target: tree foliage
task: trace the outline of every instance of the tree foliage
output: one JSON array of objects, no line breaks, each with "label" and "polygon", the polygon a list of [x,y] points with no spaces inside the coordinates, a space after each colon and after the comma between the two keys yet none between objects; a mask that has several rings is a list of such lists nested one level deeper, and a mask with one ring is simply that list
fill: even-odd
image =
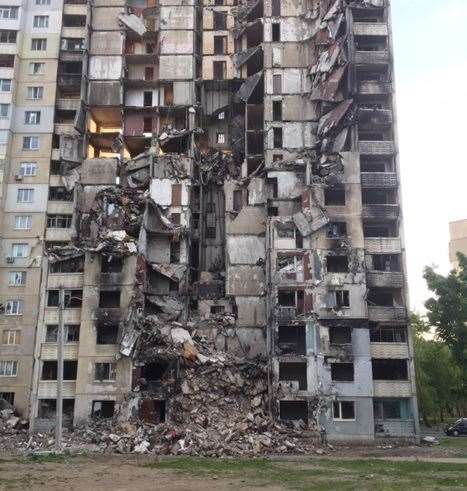
[{"label": "tree foliage", "polygon": [[420,412],[425,424],[429,424],[444,421],[446,417],[458,416],[462,413],[463,401],[463,394],[462,371],[451,351],[447,344],[442,341],[427,339],[426,335],[430,330],[430,326],[427,320],[418,315],[412,314],[411,319],[411,324],[414,334],[415,362],[418,399]]}]

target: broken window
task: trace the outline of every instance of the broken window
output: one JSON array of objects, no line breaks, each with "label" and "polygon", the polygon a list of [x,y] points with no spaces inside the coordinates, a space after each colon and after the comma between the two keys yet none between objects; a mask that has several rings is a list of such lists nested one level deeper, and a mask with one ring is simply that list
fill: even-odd
[{"label": "broken window", "polygon": [[377,158],[377,159],[370,157],[361,157],[360,166],[361,172],[366,173],[378,173],[393,172],[393,162],[391,158]]},{"label": "broken window", "polygon": [[[41,377],[41,380],[57,380],[57,373],[58,365],[56,360],[51,361],[43,361]],[[77,360],[65,360],[63,363],[63,380],[70,381],[76,380],[77,374]]]},{"label": "broken window", "polygon": [[153,104],[153,92],[151,91],[144,91],[143,98],[143,106],[146,107],[151,107]]},{"label": "broken window", "polygon": [[352,330],[348,327],[337,326],[329,328],[329,336],[331,345],[338,345],[351,344],[352,340],[352,334],[351,336]]},{"label": "broken window", "polygon": [[49,188],[49,200],[52,201],[73,201],[73,191],[69,191],[64,187],[60,187],[52,186],[50,187]]},{"label": "broken window", "polygon": [[279,381],[294,382],[298,382],[298,386],[299,390],[307,390],[307,363],[305,362],[296,363],[280,362],[279,365]]},{"label": "broken window", "polygon": [[97,419],[112,418],[114,414],[115,401],[103,400],[93,400],[92,403],[92,410],[91,417]]},{"label": "broken window", "polygon": [[99,362],[95,364],[95,372],[94,381],[116,381],[116,363],[110,362]]},{"label": "broken window", "polygon": [[371,23],[380,23],[385,21],[384,10],[383,8],[357,8],[352,10],[353,18],[354,22]]},{"label": "broken window", "polygon": [[381,326],[377,324],[370,326],[370,341],[377,343],[407,343],[407,326]]},{"label": "broken window", "polygon": [[171,188],[172,189],[171,196],[171,205],[174,206],[181,206],[182,200],[182,185],[180,184],[173,184]]},{"label": "broken window", "polygon": [[274,74],[273,77],[273,94],[282,94],[282,75],[280,74]]},{"label": "broken window", "polygon": [[274,128],[273,129],[273,147],[276,148],[282,148],[283,146],[283,133],[282,128],[276,127]]},{"label": "broken window", "polygon": [[[80,325],[78,324],[64,324],[64,339],[66,343],[73,343],[79,341]],[[58,336],[58,324],[50,324],[46,326],[46,333],[45,342],[56,343]]]},{"label": "broken window", "polygon": [[121,294],[120,290],[101,290],[99,296],[99,308],[116,308],[120,307],[120,298]]},{"label": "broken window", "polygon": [[355,401],[333,401],[333,420],[355,420]]},{"label": "broken window", "polygon": [[150,117],[144,117],[143,120],[143,132],[146,133],[151,133],[152,131],[152,118]]},{"label": "broken window", "polygon": [[[144,70],[144,80],[149,81],[153,80],[154,78],[154,67],[152,66],[146,66]],[[147,92],[148,94],[152,94],[153,93],[151,92]],[[151,103],[152,101],[152,95],[151,96]],[[150,106],[153,104],[147,104]],[[149,95],[148,97],[148,102],[149,100]]]},{"label": "broken window", "polygon": [[346,382],[350,382],[354,381],[354,363],[331,363],[331,379],[334,381]]},{"label": "broken window", "polygon": [[224,132],[217,132],[216,135],[216,143],[219,144],[224,144],[226,143],[225,134]]},{"label": "broken window", "polygon": [[278,194],[278,180],[275,176],[274,178],[267,178],[266,181],[268,193],[269,198],[277,198]]},{"label": "broken window", "polygon": [[243,207],[243,191],[241,190],[234,190],[233,193],[233,210],[237,212],[240,212]]},{"label": "broken window", "polygon": [[394,295],[392,290],[380,288],[374,288],[369,291],[367,299],[369,304],[376,306],[389,307],[394,307]]},{"label": "broken window", "polygon": [[174,102],[174,94],[173,83],[166,83],[164,86],[164,105],[167,106],[173,106]]},{"label": "broken window", "polygon": [[278,329],[278,346],[282,354],[289,354],[306,355],[306,333],[304,325],[284,326],[280,325]]},{"label": "broken window", "polygon": [[325,206],[345,206],[346,202],[345,193],[345,188],[327,188],[324,190]]},{"label": "broken window", "polygon": [[56,399],[38,399],[38,410],[37,417],[40,419],[56,419]]},{"label": "broken window", "polygon": [[279,216],[279,211],[278,207],[268,207],[267,211],[268,217]]},{"label": "broken window", "polygon": [[167,373],[169,366],[167,362],[162,361],[160,362],[156,362],[144,364],[141,368],[141,377],[147,381],[161,381]]},{"label": "broken window", "polygon": [[343,238],[347,237],[347,229],[346,222],[331,222],[328,224],[327,233],[327,237],[330,238],[334,239],[339,238]]},{"label": "broken window", "polygon": [[272,42],[280,42],[281,40],[281,24],[278,22],[273,22],[272,25]]},{"label": "broken window", "polygon": [[410,413],[409,405],[409,401],[405,399],[391,399],[375,399],[373,402],[374,414],[374,418],[380,420],[390,420],[411,419],[412,417]]},{"label": "broken window", "polygon": [[389,381],[398,380],[408,380],[408,365],[406,359],[372,359],[373,380]]},{"label": "broken window", "polygon": [[15,395],[15,393],[13,392],[0,392],[0,399],[2,399],[8,402],[9,404],[14,405]]},{"label": "broken window", "polygon": [[281,0],[272,0],[271,7],[271,13],[272,17],[280,17],[281,15]]},{"label": "broken window", "polygon": [[49,268],[49,272],[53,274],[64,273],[82,273],[84,270],[84,256],[75,258],[69,259],[63,261],[59,261],[52,263],[50,263]]},{"label": "broken window", "polygon": [[369,205],[376,204],[374,205],[383,204],[381,205],[390,204],[397,204],[397,196],[394,190],[378,189],[362,189],[362,205]]},{"label": "broken window", "polygon": [[280,419],[286,421],[295,421],[302,420],[306,425],[308,422],[308,405],[307,401],[294,400],[292,401],[279,401],[279,407]]},{"label": "broken window", "polygon": [[213,61],[213,76],[214,80],[224,80],[226,75],[226,62],[224,61]]},{"label": "broken window", "polygon": [[119,327],[118,324],[109,324],[111,325],[103,324],[98,324],[96,327],[96,344],[101,345],[108,345],[117,344],[118,340]]},{"label": "broken window", "polygon": [[282,101],[278,101],[276,100],[272,102],[273,106],[273,121],[282,121]]},{"label": "broken window", "polygon": [[179,263],[180,261],[181,247],[181,242],[179,241],[172,241],[170,244],[170,262],[173,263]]},{"label": "broken window", "polygon": [[71,228],[72,222],[72,215],[49,215],[48,213],[47,218],[47,228],[62,228],[66,229]]},{"label": "broken window", "polygon": [[[82,304],[82,290],[64,290],[64,308],[80,308]],[[47,305],[49,307],[59,307],[59,290],[48,290]]]},{"label": "broken window", "polygon": [[214,54],[217,55],[226,54],[227,50],[227,36],[214,36]]},{"label": "broken window", "polygon": [[123,266],[123,258],[114,256],[102,256],[101,263],[101,273],[121,273]]},{"label": "broken window", "polygon": [[326,268],[328,273],[345,273],[349,271],[349,263],[347,255],[340,256],[336,255],[328,255],[326,258]]},{"label": "broken window", "polygon": [[398,226],[395,221],[394,223],[382,223],[378,224],[370,223],[364,223],[363,228],[365,238],[383,238],[385,237],[390,238],[394,238],[399,236]]},{"label": "broken window", "polygon": [[227,16],[225,12],[214,12],[213,22],[213,26],[214,30],[226,30],[227,26]]},{"label": "broken window", "polygon": [[372,269],[376,271],[397,272],[401,271],[400,259],[400,255],[396,254],[383,254],[379,255],[371,255],[372,261]]},{"label": "broken window", "polygon": [[387,49],[387,36],[372,36],[358,35],[354,37],[355,49],[358,51],[383,51]]}]

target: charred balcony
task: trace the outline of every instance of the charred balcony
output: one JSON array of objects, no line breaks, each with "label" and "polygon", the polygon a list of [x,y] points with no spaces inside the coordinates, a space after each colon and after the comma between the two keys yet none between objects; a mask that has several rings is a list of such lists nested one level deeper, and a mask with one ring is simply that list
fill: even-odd
[{"label": "charred balcony", "polygon": [[361,182],[362,188],[396,188],[398,184],[397,175],[395,172],[361,172]]},{"label": "charred balcony", "polygon": [[393,115],[392,110],[384,108],[380,104],[374,103],[376,104],[361,104],[358,111],[359,123],[360,127],[365,128],[365,127],[372,128],[383,126],[388,126],[393,124]]}]

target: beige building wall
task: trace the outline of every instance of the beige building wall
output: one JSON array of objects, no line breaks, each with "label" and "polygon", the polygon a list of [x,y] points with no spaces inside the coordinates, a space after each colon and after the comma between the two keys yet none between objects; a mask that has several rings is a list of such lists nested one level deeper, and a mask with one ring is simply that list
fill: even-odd
[{"label": "beige building wall", "polygon": [[450,233],[450,242],[449,247],[450,261],[453,269],[456,269],[458,267],[458,263],[456,255],[458,251],[462,253],[467,256],[467,219],[463,220],[456,221],[449,223]]}]

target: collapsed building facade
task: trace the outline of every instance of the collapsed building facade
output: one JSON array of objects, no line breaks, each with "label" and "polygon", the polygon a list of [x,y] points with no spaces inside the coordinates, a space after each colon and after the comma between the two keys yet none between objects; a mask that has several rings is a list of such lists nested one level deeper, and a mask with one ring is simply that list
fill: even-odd
[{"label": "collapsed building facade", "polygon": [[[67,124],[55,125],[54,174],[49,178],[66,198],[66,213],[49,203],[41,266],[41,282],[30,390],[21,409],[36,430],[53,427],[57,393],[57,326],[62,320],[65,327],[63,399],[64,419],[71,425],[124,413],[154,423],[177,419],[176,395],[184,390],[180,353],[164,347],[164,335],[183,344],[183,363],[210,363],[190,348],[188,332],[246,360],[263,360],[267,411],[279,421],[301,421],[306,428],[323,429],[333,439],[372,439],[379,436],[416,437],[418,428],[412,345],[408,320],[395,119],[389,4],[384,0],[313,0],[193,1],[96,0],[91,4],[74,4],[86,18],[79,56],[61,62],[56,85],[75,103],[66,110]],[[0,378],[0,393],[11,393],[6,378]],[[56,106],[56,117],[65,111]]]}]

